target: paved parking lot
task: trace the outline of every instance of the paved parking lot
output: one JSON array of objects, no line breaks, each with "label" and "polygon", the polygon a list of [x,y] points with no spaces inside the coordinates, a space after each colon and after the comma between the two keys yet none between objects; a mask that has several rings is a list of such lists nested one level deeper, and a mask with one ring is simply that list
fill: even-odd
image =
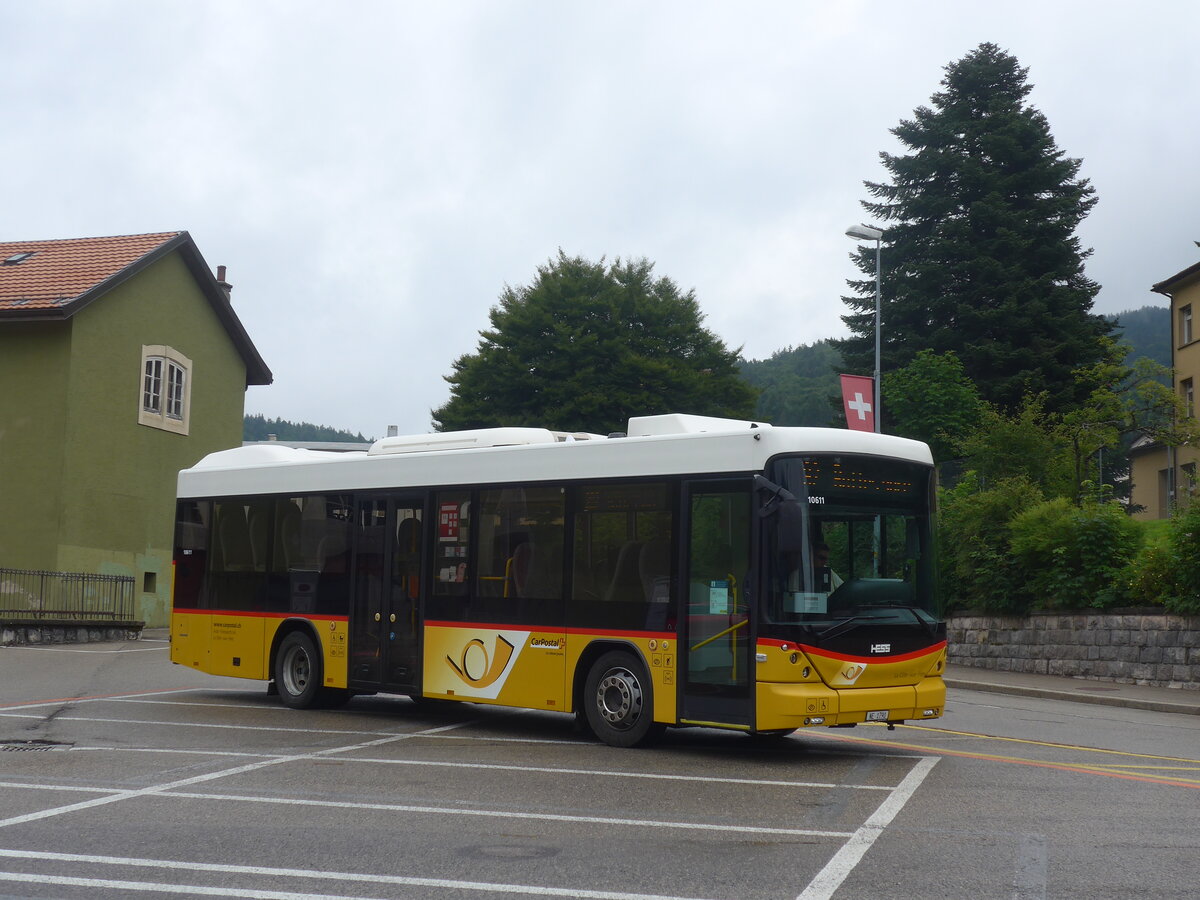
[{"label": "paved parking lot", "polygon": [[215,679],[168,664],[164,646],[144,643],[86,648],[4,648],[0,658],[0,782],[0,894],[25,897],[179,896],[356,898],[522,896],[617,898],[829,898],[898,820],[937,761],[934,755],[849,745],[822,734],[767,742],[706,730],[671,732],[662,746],[645,752],[614,749],[577,736],[568,717],[479,706],[456,706],[439,715],[423,714],[406,698],[363,697],[339,712],[286,710],[256,682]]}]

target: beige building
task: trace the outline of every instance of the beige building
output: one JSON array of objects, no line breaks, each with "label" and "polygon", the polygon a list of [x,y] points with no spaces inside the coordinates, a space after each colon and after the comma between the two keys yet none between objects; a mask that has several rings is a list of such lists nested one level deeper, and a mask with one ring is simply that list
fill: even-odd
[{"label": "beige building", "polygon": [[[1134,444],[1130,452],[1132,488],[1131,502],[1144,508],[1136,517],[1146,519],[1167,518],[1176,502],[1184,502],[1197,491],[1197,464],[1200,460],[1200,449],[1193,447],[1168,447],[1144,437]],[[1175,390],[1183,399],[1189,415],[1195,416],[1195,391],[1200,378],[1200,262],[1152,286],[1152,290],[1168,297],[1171,305],[1171,343]]]}]

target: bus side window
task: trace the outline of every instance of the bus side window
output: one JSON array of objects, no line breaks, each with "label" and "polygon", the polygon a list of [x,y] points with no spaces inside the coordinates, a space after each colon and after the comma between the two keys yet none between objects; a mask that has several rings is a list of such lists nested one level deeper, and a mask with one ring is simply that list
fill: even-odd
[{"label": "bus side window", "polygon": [[209,559],[210,565],[208,584],[209,606],[214,609],[249,610],[254,608],[259,580],[254,571],[254,564],[246,506],[240,499],[216,502],[214,512],[215,526],[214,547]]},{"label": "bus side window", "polygon": [[212,504],[206,500],[180,500],[177,505],[177,514],[175,544],[175,575],[173,604],[175,608],[184,609],[202,608],[204,604],[204,582],[208,559],[209,534]]},{"label": "bus side window", "polygon": [[468,601],[471,590],[469,553],[471,544],[471,491],[441,491],[435,497],[435,515],[432,584],[429,614],[431,618],[439,618],[451,621],[465,621],[469,615]]},{"label": "bus side window", "polygon": [[[301,541],[300,554],[305,572],[297,575],[292,604],[304,612],[308,606],[315,606],[316,612],[343,615],[349,613],[349,532],[352,522],[351,497],[343,495],[315,495],[305,499],[301,527]],[[306,599],[312,592],[306,588],[315,580],[315,601]]]},{"label": "bus side window", "polygon": [[671,488],[666,482],[585,485],[575,489],[573,587],[567,613],[567,624],[584,627],[631,628],[663,627],[672,591],[671,545],[674,520],[670,511]]},{"label": "bus side window", "polygon": [[479,538],[476,565],[475,591],[471,605],[473,618],[490,621],[513,622],[539,620],[554,624],[562,620],[563,538],[565,526],[565,494],[560,487],[507,487],[480,493]]}]

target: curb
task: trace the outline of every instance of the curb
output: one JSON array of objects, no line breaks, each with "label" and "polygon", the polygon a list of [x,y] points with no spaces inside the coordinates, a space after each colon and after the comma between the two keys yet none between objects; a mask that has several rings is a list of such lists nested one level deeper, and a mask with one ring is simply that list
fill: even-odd
[{"label": "curb", "polygon": [[1127,697],[1095,695],[1025,686],[945,678],[945,683],[948,688],[1025,696],[1039,698],[1136,709],[1187,715],[1200,715],[1200,705],[1193,703],[1178,703],[1162,700],[1153,700]]}]

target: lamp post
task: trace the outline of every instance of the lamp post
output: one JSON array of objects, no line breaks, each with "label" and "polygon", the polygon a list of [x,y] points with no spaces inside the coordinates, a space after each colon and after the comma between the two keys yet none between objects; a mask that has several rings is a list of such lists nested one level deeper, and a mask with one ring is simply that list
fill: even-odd
[{"label": "lamp post", "polygon": [[880,338],[881,318],[881,271],[880,267],[882,230],[862,225],[855,225],[847,229],[845,234],[855,240],[874,240],[876,244],[876,279],[875,302],[875,353],[874,384],[875,390],[874,429],[877,434],[881,429],[881,392]]}]

